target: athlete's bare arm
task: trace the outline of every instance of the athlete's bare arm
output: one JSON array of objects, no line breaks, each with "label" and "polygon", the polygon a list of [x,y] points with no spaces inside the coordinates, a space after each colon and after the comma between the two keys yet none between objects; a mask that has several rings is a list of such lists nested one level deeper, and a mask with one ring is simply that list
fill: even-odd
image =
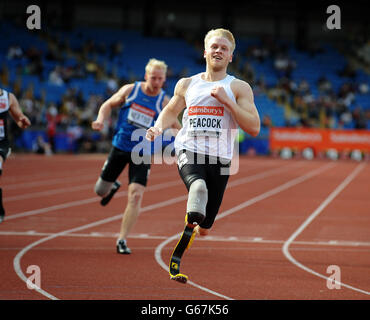
[{"label": "athlete's bare arm", "polygon": [[[174,136],[176,136],[178,132],[182,127],[181,123],[177,118],[176,122],[172,125],[171,126],[170,131],[171,129],[171,134]],[[163,108],[161,109],[164,109],[169,102],[170,101],[170,97],[166,95],[163,100]]]},{"label": "athlete's bare arm", "polygon": [[185,93],[190,83],[191,79],[189,78],[181,78],[177,83],[175,88],[173,97],[171,98],[169,102],[159,115],[157,120],[154,126],[149,128],[146,135],[147,140],[152,141],[158,136],[161,135],[164,130],[174,125],[178,122],[178,116],[181,111],[186,107],[185,97]]},{"label": "athlete's bare arm", "polygon": [[99,110],[98,115],[96,120],[92,122],[91,127],[92,125],[92,129],[100,131],[104,128],[104,121],[110,117],[111,111],[112,109],[121,105],[126,101],[126,99],[133,89],[134,85],[135,84],[128,84],[123,86],[114,94],[107,100],[102,104]]},{"label": "athlete's bare arm", "polygon": [[229,98],[223,87],[216,87],[212,89],[211,94],[214,97],[226,106],[230,110],[241,129],[253,136],[258,136],[260,129],[260,120],[258,112],[256,107],[254,103],[254,99],[253,92],[250,86],[247,82],[237,79],[231,83],[231,88],[234,94],[236,99],[236,103]]},{"label": "athlete's bare arm", "polygon": [[27,116],[23,114],[18,101],[14,94],[10,93],[9,96],[9,103],[10,101],[9,111],[12,117],[17,124],[20,128],[24,129],[31,125],[31,123]]}]

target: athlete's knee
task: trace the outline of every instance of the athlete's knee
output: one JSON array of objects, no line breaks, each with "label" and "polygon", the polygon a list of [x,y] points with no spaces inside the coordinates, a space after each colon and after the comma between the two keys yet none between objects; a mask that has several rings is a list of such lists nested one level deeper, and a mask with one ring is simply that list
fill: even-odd
[{"label": "athlete's knee", "polygon": [[198,212],[204,215],[205,215],[206,211],[206,207],[208,199],[208,192],[207,188],[206,183],[203,179],[197,179],[190,185],[187,206],[187,212]]},{"label": "athlete's knee", "polygon": [[195,225],[199,225],[205,219],[205,215],[201,213],[197,212],[188,212],[187,215],[187,222],[190,224]]},{"label": "athlete's knee", "polygon": [[203,179],[196,179],[191,185],[189,189],[189,193],[187,205],[188,223],[193,224],[200,224],[204,220],[206,213],[206,207],[208,199],[208,191],[206,183]]},{"label": "athlete's knee", "polygon": [[136,183],[133,183],[129,185],[128,190],[128,204],[132,205],[133,206],[138,206],[140,203],[144,193],[145,187],[141,185]]},{"label": "athlete's knee", "polygon": [[113,182],[110,182],[104,181],[100,176],[96,183],[94,189],[95,192],[98,196],[103,197],[108,194],[108,193],[111,189]]}]

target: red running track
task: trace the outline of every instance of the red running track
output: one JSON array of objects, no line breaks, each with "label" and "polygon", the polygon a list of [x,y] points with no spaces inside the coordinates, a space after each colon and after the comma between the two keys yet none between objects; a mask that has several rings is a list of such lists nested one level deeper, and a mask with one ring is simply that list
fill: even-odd
[{"label": "red running track", "polygon": [[[179,177],[175,165],[153,165],[142,206],[143,210],[128,241],[133,253],[129,255],[120,255],[115,252],[115,244],[126,199],[127,170],[119,177],[124,186],[107,207],[101,207],[93,189],[106,155],[57,155],[52,157],[15,154],[5,162],[1,183],[3,190],[6,219],[0,226],[0,300],[33,300],[50,299],[73,300],[196,300],[232,299],[241,300],[281,299],[296,300],[369,300],[370,296],[370,224],[368,186],[370,167],[367,162],[308,160],[289,160],[241,157],[237,174],[231,177],[218,218],[209,236],[195,240],[191,249],[184,254],[181,271],[189,276],[189,282],[185,285],[170,280],[167,270],[170,255],[182,229],[186,204],[186,189]],[[41,274],[41,290],[29,290],[25,281],[32,274],[27,272],[28,266],[39,266]],[[333,274],[327,270],[329,266],[337,266],[339,271],[338,289],[329,289],[328,277]]]}]

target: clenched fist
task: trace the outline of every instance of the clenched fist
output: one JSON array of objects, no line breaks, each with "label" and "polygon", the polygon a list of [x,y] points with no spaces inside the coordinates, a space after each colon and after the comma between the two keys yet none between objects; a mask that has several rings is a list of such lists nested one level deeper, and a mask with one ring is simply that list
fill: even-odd
[{"label": "clenched fist", "polygon": [[157,136],[161,135],[163,131],[162,128],[152,127],[150,127],[146,132],[146,139],[150,141],[154,141],[154,140]]},{"label": "clenched fist", "polygon": [[230,98],[228,96],[224,88],[225,87],[219,86],[215,86],[211,91],[211,96],[215,98],[220,102],[223,104],[227,104]]},{"label": "clenched fist", "polygon": [[27,116],[24,115],[20,117],[19,118],[17,122],[17,124],[20,128],[25,129],[31,125],[31,123]]},{"label": "clenched fist", "polygon": [[92,129],[99,131],[101,131],[104,127],[104,123],[99,121],[93,121],[91,125]]}]

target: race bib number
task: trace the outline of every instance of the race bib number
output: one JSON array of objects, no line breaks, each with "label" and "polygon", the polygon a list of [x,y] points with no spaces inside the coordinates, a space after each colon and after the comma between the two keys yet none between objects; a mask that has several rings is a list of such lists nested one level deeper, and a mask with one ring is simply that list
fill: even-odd
[{"label": "race bib number", "polygon": [[137,127],[146,129],[150,127],[153,121],[155,115],[155,111],[152,110],[143,106],[133,103],[129,109],[128,116],[128,122]]},{"label": "race bib number", "polygon": [[3,139],[5,136],[5,128],[3,119],[0,119],[0,139]]},{"label": "race bib number", "polygon": [[188,115],[189,127],[188,136],[193,137],[199,136],[220,137],[222,132],[222,123],[224,115],[224,107],[210,106],[191,106],[188,111]]}]

